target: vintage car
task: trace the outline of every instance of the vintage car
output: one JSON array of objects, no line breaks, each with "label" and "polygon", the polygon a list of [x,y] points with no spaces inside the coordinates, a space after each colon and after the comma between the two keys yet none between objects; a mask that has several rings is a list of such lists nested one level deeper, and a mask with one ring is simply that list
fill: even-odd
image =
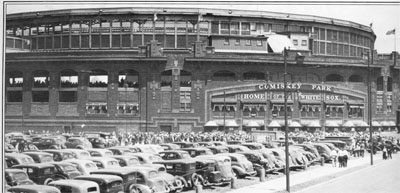
[{"label": "vintage car", "polygon": [[173,150],[180,149],[180,145],[175,144],[171,143],[164,143],[159,145],[165,150]]},{"label": "vintage car", "polygon": [[278,172],[284,172],[285,166],[285,162],[279,159],[275,156],[273,151],[270,149],[263,149],[259,151],[263,156],[266,160],[267,159],[269,164],[271,164],[271,168]]},{"label": "vintage car", "polygon": [[243,143],[240,145],[248,147],[250,150],[260,150],[265,148],[263,144],[259,143]]},{"label": "vintage car", "polygon": [[294,146],[302,147],[302,149],[306,151],[311,153],[313,156],[312,162],[317,162],[321,161],[321,157],[317,149],[311,144],[305,143],[301,143],[303,144],[295,144]]},{"label": "vintage car", "polygon": [[16,186],[9,189],[8,191],[12,193],[62,193],[59,189],[45,185],[18,185],[20,186]]},{"label": "vintage car", "polygon": [[332,150],[331,150],[327,144],[323,143],[314,143],[310,144],[313,145],[317,150],[321,157],[324,158],[325,162],[329,162],[331,161],[331,157],[330,155]]},{"label": "vintage car", "polygon": [[113,146],[115,147],[106,148],[109,150],[114,154],[112,155],[132,155],[132,154],[137,152],[136,148],[134,148],[132,149],[127,146]]},{"label": "vintage car", "polygon": [[110,157],[115,159],[120,163],[118,164],[122,167],[127,167],[140,166],[141,164],[138,158],[133,156],[120,156],[116,155],[118,156],[114,156]]},{"label": "vintage car", "polygon": [[214,146],[214,143],[213,143],[209,141],[205,141],[203,142],[196,142],[198,143],[200,147],[205,147]]},{"label": "vintage car", "polygon": [[148,167],[122,167],[124,168],[104,169],[100,170],[91,172],[92,176],[94,174],[115,175],[120,177],[123,179],[124,191],[132,193],[132,192],[139,193],[139,192],[144,193],[150,193],[154,192],[155,193],[162,192],[164,193],[172,191],[179,188],[182,189],[183,185],[178,186],[174,185],[175,179],[172,175],[165,173],[159,173],[155,169]]},{"label": "vintage car", "polygon": [[242,152],[251,151],[248,147],[241,145],[228,145],[226,146],[228,149],[230,154],[231,153]]},{"label": "vintage car", "polygon": [[131,146],[127,146],[129,149],[134,148],[136,149],[136,152],[147,153],[158,154],[163,151],[164,151],[163,147],[159,145],[151,144],[144,144],[142,145],[137,145]]},{"label": "vintage car", "polygon": [[[280,161],[281,162],[286,163],[286,156],[284,148],[278,147],[280,148],[268,148],[268,150],[272,151],[276,159]],[[290,153],[289,156],[289,169],[294,169],[298,168],[297,164],[293,162],[291,156],[290,158]]]},{"label": "vintage car", "polygon": [[[207,176],[206,178],[196,180],[195,178],[194,182],[199,180],[204,182],[200,182],[205,185],[208,182],[212,184],[225,185],[230,183],[232,179],[235,175],[233,172],[230,157],[222,155],[217,156],[215,155],[201,155],[194,158],[192,159],[196,159],[197,165],[204,165],[196,167],[198,171],[202,168],[210,168],[214,166],[214,172],[211,173],[211,176]],[[209,162],[210,160],[214,162],[214,165]],[[202,161],[206,161],[207,162],[202,162]],[[206,167],[203,166],[205,165]]]},{"label": "vintage car", "polygon": [[5,153],[5,159],[4,157],[7,167],[9,168],[15,165],[24,164],[28,164],[35,163],[35,161],[28,155],[17,153]]},{"label": "vintage car", "polygon": [[85,158],[88,160],[93,161],[96,165],[98,169],[105,169],[120,168],[119,161],[113,158],[107,157],[91,157],[89,158]]},{"label": "vintage car", "polygon": [[253,168],[257,171],[257,176],[261,175],[260,174],[259,171],[260,169],[264,169],[265,170],[265,174],[271,173],[275,171],[275,168],[273,167],[273,163],[269,163],[267,159],[265,159],[261,152],[258,150],[251,150],[253,151],[242,152],[238,152],[236,153],[244,155],[247,159],[249,161],[253,164]]},{"label": "vintage car", "polygon": [[180,148],[188,148],[199,147],[199,144],[198,143],[190,142],[172,142],[172,143],[180,146]]},{"label": "vintage car", "polygon": [[306,165],[307,167],[310,166],[310,165],[320,161],[320,159],[319,159],[312,153],[305,150],[301,147],[297,146],[292,146],[289,148],[295,149],[298,153],[302,155],[303,159],[303,161]]},{"label": "vintage car", "polygon": [[239,145],[243,143],[243,141],[236,140],[233,140],[225,142],[229,145]]},{"label": "vintage car", "polygon": [[159,154],[163,160],[169,160],[184,159],[191,158],[190,154],[186,151],[180,150],[169,150],[167,151],[163,151],[159,153]]},{"label": "vintage car", "polygon": [[112,175],[82,175],[84,176],[79,176],[73,179],[77,180],[81,180],[92,181],[98,184],[99,185],[100,193],[123,193],[124,190],[122,178],[118,176]]},{"label": "vintage car", "polygon": [[5,178],[6,182],[9,186],[28,185],[32,185],[35,184],[31,179],[30,181],[29,177],[26,172],[20,169],[6,169],[4,170],[5,174]]},{"label": "vintage car", "polygon": [[65,145],[64,145],[66,141],[65,137],[61,136],[57,136],[52,137],[42,137],[39,141],[35,142],[35,146],[36,145],[38,149],[42,150],[47,149],[61,149],[65,148]]},{"label": "vintage car", "polygon": [[86,132],[86,137],[92,144],[93,148],[106,148],[110,147],[117,146],[119,143],[118,139],[114,138],[111,137],[111,133],[105,132],[88,132],[87,134]]},{"label": "vintage car", "polygon": [[95,149],[84,149],[90,153],[91,157],[109,157],[113,156],[113,152],[107,149],[102,149],[99,148]]},{"label": "vintage car", "polygon": [[229,151],[228,147],[224,146],[208,146],[210,147],[205,147],[211,150],[213,154],[225,153],[229,153]]},{"label": "vintage car", "polygon": [[76,177],[76,176],[80,176],[81,174],[78,170],[76,166],[74,164],[66,162],[51,162],[48,164],[50,164],[54,165],[55,169],[55,180],[64,179],[72,179]]},{"label": "vintage car", "polygon": [[150,167],[154,168],[158,171],[160,172],[164,171],[165,173],[165,167],[161,164],[154,164],[153,162],[164,160],[159,156],[161,155],[157,155],[148,153],[135,153],[131,155],[137,158],[142,166]]},{"label": "vintage car", "polygon": [[65,149],[65,151],[71,152],[73,155],[75,159],[83,159],[91,157],[90,153],[86,150],[80,149]]},{"label": "vintage car", "polygon": [[46,185],[55,180],[55,166],[51,164],[47,163],[37,163],[33,164],[22,164],[13,166],[13,168],[17,169],[21,169],[27,173],[29,177],[29,179],[36,183],[37,184]]},{"label": "vintage car", "polygon": [[74,155],[70,151],[62,149],[58,150],[59,149],[46,149],[41,151],[44,152],[49,153],[53,155],[53,160],[57,162],[69,159],[75,159]]},{"label": "vintage car", "polygon": [[213,152],[209,149],[205,147],[199,147],[195,148],[186,148],[180,149],[187,152],[188,152],[191,157],[195,157],[201,155],[213,155]]},{"label": "vintage car", "polygon": [[215,146],[225,146],[228,144],[226,142],[220,141],[210,141],[210,143],[211,143]]},{"label": "vintage car", "polygon": [[49,186],[55,187],[61,191],[63,193],[100,193],[99,185],[95,182],[91,181],[81,180],[67,179],[69,180],[60,180],[54,181],[49,184]]},{"label": "vintage car", "polygon": [[34,163],[42,163],[51,162],[55,161],[53,159],[53,155],[49,153],[43,152],[23,152],[25,153],[21,153],[29,156],[36,162]]},{"label": "vintage car", "polygon": [[249,161],[244,155],[237,153],[223,153],[221,154],[217,154],[217,156],[223,155],[231,158],[231,161],[232,169],[234,173],[237,178],[244,178],[248,176],[255,176],[257,173],[258,172],[254,170],[252,162]]},{"label": "vintage car", "polygon": [[70,163],[74,165],[82,175],[89,175],[91,171],[95,171],[99,169],[98,168],[94,162],[89,160],[77,159],[72,159],[68,160],[63,161],[69,163]]},{"label": "vintage car", "polygon": [[299,151],[299,149],[298,148],[294,148],[290,146],[289,149],[289,154],[293,164],[294,165],[290,166],[290,169],[306,169],[308,165],[308,160],[303,153],[304,152]]},{"label": "vintage car", "polygon": [[18,151],[13,145],[9,143],[5,143],[4,146],[4,152],[7,153],[17,153]]},{"label": "vintage car", "polygon": [[87,138],[81,137],[70,137],[65,143],[66,148],[70,148],[75,149],[73,148],[80,149],[89,149],[93,148],[92,145],[92,144]]}]

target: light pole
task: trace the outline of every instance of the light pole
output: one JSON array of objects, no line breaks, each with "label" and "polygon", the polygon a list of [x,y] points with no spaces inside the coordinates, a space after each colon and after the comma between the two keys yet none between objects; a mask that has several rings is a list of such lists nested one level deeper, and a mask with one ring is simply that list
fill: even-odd
[{"label": "light pole", "polygon": [[371,93],[371,84],[370,65],[370,60],[371,62],[370,56],[372,53],[372,51],[368,52],[368,51],[363,54],[366,55],[367,59],[367,89],[368,107],[368,121],[369,129],[370,147],[370,162],[372,166],[373,164],[373,155],[374,149],[372,135],[372,116]]},{"label": "light pole", "polygon": [[284,59],[284,94],[284,106],[285,132],[285,166],[286,184],[286,188],[287,192],[290,192],[290,179],[289,160],[289,154],[288,135],[288,129],[287,110],[287,84],[286,80],[287,70],[287,50],[285,46],[283,55]]}]

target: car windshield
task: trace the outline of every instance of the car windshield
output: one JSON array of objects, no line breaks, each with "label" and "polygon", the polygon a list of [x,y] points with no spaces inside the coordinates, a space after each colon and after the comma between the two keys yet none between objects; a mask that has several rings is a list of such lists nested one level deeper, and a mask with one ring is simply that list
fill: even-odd
[{"label": "car windshield", "polygon": [[74,158],[73,154],[69,153],[65,153],[62,155],[63,159],[64,160],[71,159],[75,159]]},{"label": "car windshield", "polygon": [[141,163],[136,159],[129,159],[128,163],[129,167],[131,165],[137,165]]},{"label": "car windshield", "polygon": [[81,143],[81,140],[79,139],[68,139],[68,142],[73,143]]},{"label": "car windshield", "polygon": [[154,162],[155,161],[162,161],[162,158],[159,156],[149,156],[149,159]]},{"label": "car windshield", "polygon": [[41,157],[41,161],[42,163],[47,162],[52,162],[53,161],[53,157],[50,155],[44,155],[42,156]]},{"label": "car windshield", "polygon": [[26,164],[35,163],[33,159],[30,157],[23,157],[25,158],[20,158],[19,160],[21,164]]},{"label": "car windshield", "polygon": [[93,163],[86,163],[85,166],[87,168],[96,168],[97,166]]},{"label": "car windshield", "polygon": [[21,181],[30,179],[28,177],[25,173],[21,172],[19,173],[13,173],[12,176],[16,181]]},{"label": "car windshield", "polygon": [[62,166],[63,170],[67,172],[72,171],[76,171],[77,170],[76,167],[75,167],[71,165],[66,165]]},{"label": "car windshield", "polygon": [[120,167],[119,163],[117,162],[119,161],[109,161],[108,160],[107,165],[113,168],[118,167]]}]

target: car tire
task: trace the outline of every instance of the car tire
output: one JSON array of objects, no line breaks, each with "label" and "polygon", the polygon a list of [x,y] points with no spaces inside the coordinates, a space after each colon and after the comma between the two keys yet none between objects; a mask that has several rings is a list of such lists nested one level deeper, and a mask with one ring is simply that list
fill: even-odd
[{"label": "car tire", "polygon": [[140,189],[139,189],[133,185],[130,185],[129,188],[129,193],[141,193]]},{"label": "car tire", "polygon": [[44,181],[44,185],[48,185],[50,183],[54,181],[53,179],[49,178]]},{"label": "car tire", "polygon": [[192,176],[192,183],[193,187],[197,186],[198,185],[203,185],[204,181],[201,175],[194,173]]},{"label": "car tire", "polygon": [[77,149],[84,149],[84,147],[82,146],[76,146]]}]

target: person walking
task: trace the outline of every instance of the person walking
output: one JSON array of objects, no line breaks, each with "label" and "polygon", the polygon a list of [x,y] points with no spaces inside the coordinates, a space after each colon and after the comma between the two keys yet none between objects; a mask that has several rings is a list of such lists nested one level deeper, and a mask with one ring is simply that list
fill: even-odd
[{"label": "person walking", "polygon": [[340,168],[344,167],[344,156],[347,155],[344,149],[342,148],[338,150],[338,156],[339,168]]},{"label": "person walking", "polygon": [[330,154],[330,157],[332,161],[332,167],[336,167],[338,157],[338,153],[336,148],[332,150]]},{"label": "person walking", "polygon": [[392,159],[392,155],[393,147],[392,145],[389,145],[387,149],[388,157],[388,159]]},{"label": "person walking", "polygon": [[384,146],[382,152],[383,152],[382,157],[383,155],[383,160],[386,160],[387,158],[387,150],[386,146]]}]

